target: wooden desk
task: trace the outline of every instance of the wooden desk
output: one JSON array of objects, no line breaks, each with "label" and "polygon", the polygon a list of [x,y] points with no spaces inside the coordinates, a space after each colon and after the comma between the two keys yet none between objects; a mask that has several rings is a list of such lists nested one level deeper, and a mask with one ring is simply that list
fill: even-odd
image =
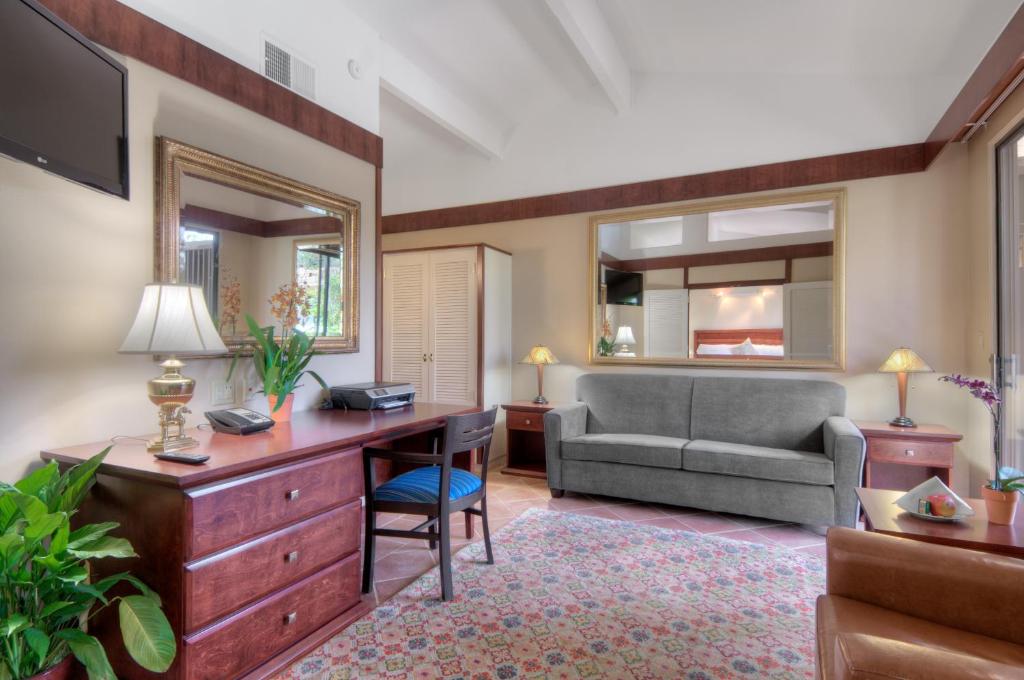
[{"label": "wooden desk", "polygon": [[897,427],[887,423],[854,421],[866,439],[865,486],[871,488],[902,490],[906,491],[936,475],[948,486],[953,465],[955,443],[962,439],[962,435],[940,425],[922,425],[912,428]]},{"label": "wooden desk", "polygon": [[[97,577],[128,569],[155,589],[162,597],[165,611],[178,640],[178,657],[164,678],[187,680],[267,677],[315,647],[373,608],[360,597],[360,524],[363,483],[361,447],[417,438],[443,427],[446,416],[478,410],[464,406],[419,403],[392,412],[312,411],[294,413],[291,423],[278,424],[268,432],[242,437],[203,430],[191,431],[201,444],[192,450],[212,456],[206,464],[196,466],[157,460],[147,453],[144,441],[131,441],[114,445],[98,472],[96,486],[74,520],[76,524],[105,521],[122,523],[116,534],[130,539],[139,555],[137,559],[95,563]],[[122,644],[115,616],[99,617],[90,625],[104,643],[116,672],[120,678],[156,678],[130,660]],[[42,452],[42,458],[75,465],[104,449],[107,441]]]},{"label": "wooden desk", "polygon": [[905,512],[893,503],[905,492],[889,490],[857,488],[856,492],[864,509],[866,530],[899,537],[1017,557],[1024,558],[1024,515],[1019,513],[1014,524],[1007,526],[988,523],[985,502],[981,499],[964,499],[977,512],[974,516],[963,521],[953,523],[929,521],[915,517]]}]

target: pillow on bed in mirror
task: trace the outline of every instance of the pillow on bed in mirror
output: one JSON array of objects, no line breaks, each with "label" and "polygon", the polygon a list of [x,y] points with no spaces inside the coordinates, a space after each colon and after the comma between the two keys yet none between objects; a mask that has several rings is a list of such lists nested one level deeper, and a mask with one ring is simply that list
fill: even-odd
[{"label": "pillow on bed in mirror", "polygon": [[734,347],[733,354],[746,356],[757,355],[758,353],[751,339],[748,336],[748,338]]}]

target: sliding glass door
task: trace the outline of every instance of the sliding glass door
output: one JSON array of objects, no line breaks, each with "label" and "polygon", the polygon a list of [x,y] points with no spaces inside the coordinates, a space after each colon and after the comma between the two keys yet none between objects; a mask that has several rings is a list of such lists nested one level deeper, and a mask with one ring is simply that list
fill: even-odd
[{"label": "sliding glass door", "polygon": [[1022,372],[1024,353],[1024,128],[1020,128],[997,147],[997,271],[997,355],[994,364],[996,380],[1002,389],[1005,402],[1002,410],[1003,464],[1024,470],[1024,378]]}]

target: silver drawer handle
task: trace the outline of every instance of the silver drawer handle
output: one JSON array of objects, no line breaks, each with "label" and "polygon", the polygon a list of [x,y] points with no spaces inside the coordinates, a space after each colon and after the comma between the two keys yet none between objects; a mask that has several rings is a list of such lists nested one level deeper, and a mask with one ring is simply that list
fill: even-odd
[{"label": "silver drawer handle", "polygon": [[915,450],[911,449],[907,449],[906,451],[905,449],[905,455],[909,457],[911,457],[915,456]]},{"label": "silver drawer handle", "polygon": [[298,499],[300,495],[300,489],[294,489],[286,492],[286,500],[292,501]]},{"label": "silver drawer handle", "polygon": [[529,419],[525,419],[525,423],[526,425],[530,425],[531,424],[531,420]]},{"label": "silver drawer handle", "polygon": [[285,554],[285,561],[289,563],[293,563],[297,561],[299,556],[299,551],[293,551]]},{"label": "silver drawer handle", "polygon": [[295,622],[297,618],[297,612],[292,612],[285,615],[283,619],[284,624],[289,625]]}]

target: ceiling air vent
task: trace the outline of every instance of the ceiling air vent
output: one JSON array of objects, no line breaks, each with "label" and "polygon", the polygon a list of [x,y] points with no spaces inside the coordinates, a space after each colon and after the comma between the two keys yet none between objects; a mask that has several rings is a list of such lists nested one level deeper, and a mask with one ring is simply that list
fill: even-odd
[{"label": "ceiling air vent", "polygon": [[307,98],[315,100],[315,68],[309,63],[297,57],[285,47],[264,38],[264,68],[263,72],[265,76]]}]

